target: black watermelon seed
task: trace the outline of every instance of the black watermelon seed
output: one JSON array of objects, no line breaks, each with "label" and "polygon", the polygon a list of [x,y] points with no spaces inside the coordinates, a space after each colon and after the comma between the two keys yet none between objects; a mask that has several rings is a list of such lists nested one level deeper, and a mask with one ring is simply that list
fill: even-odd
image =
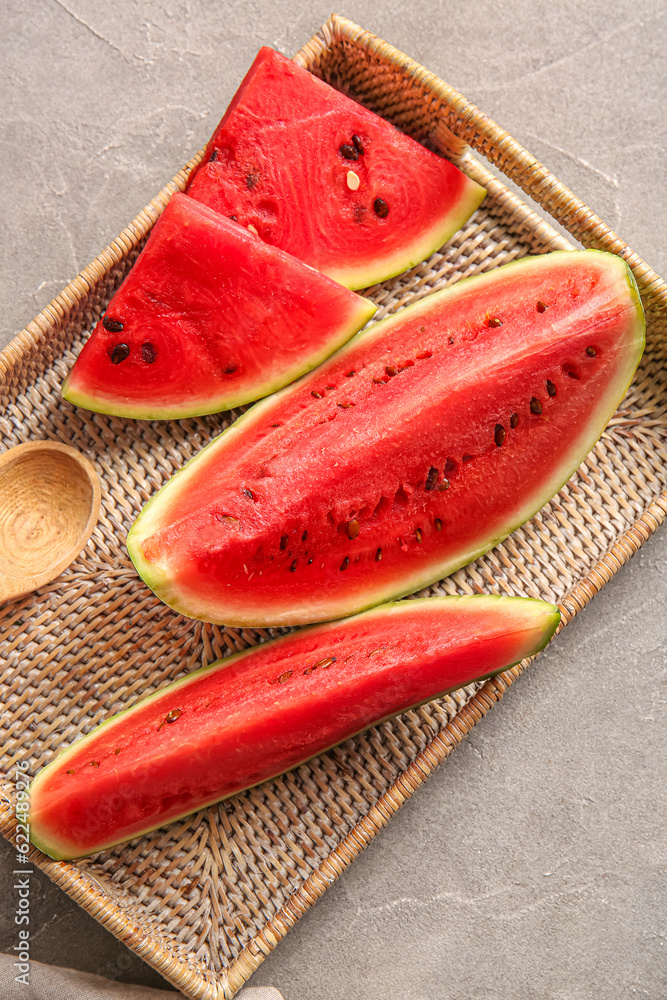
[{"label": "black watermelon seed", "polygon": [[438,518],[436,518],[434,523],[437,531],[441,531],[442,529],[442,521]]},{"label": "black watermelon seed", "polygon": [[438,473],[438,469],[434,467],[430,467],[427,477],[425,485],[425,490],[429,491],[433,489],[437,483]]},{"label": "black watermelon seed", "polygon": [[488,327],[493,328],[497,328],[503,325],[502,320],[497,317],[493,317],[488,320]]},{"label": "black watermelon seed", "polygon": [[308,561],[307,565],[308,565],[312,564],[313,560],[311,557]]},{"label": "black watermelon seed", "polygon": [[397,369],[395,367],[391,366],[386,366],[385,369],[386,374],[390,377],[394,377],[397,373]]},{"label": "black watermelon seed", "polygon": [[209,161],[210,162],[212,162],[218,159],[218,155],[219,155],[217,150],[214,150],[211,154]]},{"label": "black watermelon seed", "polygon": [[224,374],[233,374],[237,370],[237,366],[232,366],[230,367],[229,367],[224,370]]},{"label": "black watermelon seed", "polygon": [[382,549],[378,548],[375,555],[375,561],[381,561],[382,557]]},{"label": "black watermelon seed", "polygon": [[242,493],[248,498],[254,501],[255,498],[253,492],[249,489],[245,487],[244,487]]},{"label": "black watermelon seed", "polygon": [[416,540],[418,544],[421,544],[422,540],[422,533],[421,529],[417,528],[416,530],[415,528],[415,534]]},{"label": "black watermelon seed", "polygon": [[544,313],[547,309],[548,308],[547,304],[542,301],[538,301],[537,304],[537,311],[540,313]]},{"label": "black watermelon seed", "polygon": [[549,396],[553,398],[556,394],[556,387],[554,383],[550,380],[546,380],[545,384]]},{"label": "black watermelon seed", "polygon": [[317,399],[321,399],[323,395],[313,390],[311,393],[312,396]]},{"label": "black watermelon seed", "polygon": [[373,205],[375,213],[379,218],[385,218],[388,216],[389,208],[385,200],[379,197],[374,200],[374,205]]},{"label": "black watermelon seed", "polygon": [[307,539],[308,533],[306,529],[302,534],[302,541],[304,541]]},{"label": "black watermelon seed", "polygon": [[510,425],[512,429],[516,428],[519,422],[519,417],[518,413],[513,413],[511,416],[510,421]]},{"label": "black watermelon seed", "polygon": [[580,380],[580,376],[577,372],[572,369],[568,369],[566,372],[567,376],[575,380]]},{"label": "black watermelon seed", "polygon": [[154,345],[149,342],[142,343],[141,352],[142,359],[148,364],[154,363],[157,357],[157,351]]},{"label": "black watermelon seed", "polygon": [[462,462],[466,463],[472,461],[474,457],[474,456],[470,454],[466,454],[462,456]]},{"label": "black watermelon seed", "polygon": [[229,215],[229,219],[233,221],[238,221],[238,216],[234,214],[230,214],[232,215]]},{"label": "black watermelon seed", "polygon": [[181,716],[182,712],[178,709],[175,709],[168,712],[165,716],[165,722],[170,723],[174,722]]},{"label": "black watermelon seed", "polygon": [[362,139],[359,135],[353,133],[352,140],[353,144],[359,155],[363,155],[365,151]]},{"label": "black watermelon seed", "polygon": [[100,766],[99,761],[94,761],[94,760],[89,762],[90,766],[97,768]]},{"label": "black watermelon seed", "polygon": [[280,550],[282,550],[286,549],[288,542],[288,536],[281,536],[280,543]]},{"label": "black watermelon seed", "polygon": [[530,409],[533,414],[538,415],[542,414],[542,405],[539,399],[535,397],[532,397],[530,403]]},{"label": "black watermelon seed", "polygon": [[120,748],[118,748],[114,749],[114,755],[116,755],[120,754],[121,751]]},{"label": "black watermelon seed", "polygon": [[295,572],[297,564],[296,560],[294,560],[291,564],[289,568],[290,573],[291,572]]},{"label": "black watermelon seed", "polygon": [[445,478],[442,481],[438,486],[438,490],[441,491],[445,491],[449,489],[450,488],[450,484],[449,480]]},{"label": "black watermelon seed", "polygon": [[495,425],[494,437],[495,443],[497,447],[501,447],[505,441],[506,433],[505,429],[500,423]]},{"label": "black watermelon seed", "polygon": [[447,458],[444,470],[445,474],[450,474],[454,472],[457,468],[456,463],[453,459]]},{"label": "black watermelon seed", "polygon": [[374,377],[372,380],[373,383],[378,384],[386,384],[388,378],[384,377]]},{"label": "black watermelon seed", "polygon": [[276,681],[281,684],[286,682],[293,674],[293,670],[289,670],[280,675],[280,677]]},{"label": "black watermelon seed", "polygon": [[359,157],[359,152],[353,145],[345,143],[339,147],[339,151],[343,157],[347,160],[353,161],[357,161]]},{"label": "black watermelon seed", "polygon": [[119,343],[114,346],[110,356],[112,364],[117,365],[126,360],[130,353],[130,347],[124,343]]},{"label": "black watermelon seed", "polygon": [[124,327],[123,323],[120,321],[112,319],[106,315],[105,315],[102,321],[104,327],[107,331],[117,333],[122,331]]},{"label": "black watermelon seed", "polygon": [[356,539],[358,537],[360,529],[359,521],[357,519],[353,519],[348,522],[347,527],[347,534],[349,539],[352,540]]},{"label": "black watermelon seed", "polygon": [[355,406],[355,403],[350,401],[351,402],[338,402],[337,406],[340,408],[346,409]]},{"label": "black watermelon seed", "polygon": [[350,561],[349,557],[346,556],[340,566],[340,571],[343,571],[347,569],[349,565]]},{"label": "black watermelon seed", "polygon": [[356,374],[356,370],[352,370],[346,373],[346,377],[352,377]]},{"label": "black watermelon seed", "polygon": [[590,357],[596,357],[597,353],[595,348],[591,346],[588,346],[586,350],[586,354]]},{"label": "black watermelon seed", "polygon": [[246,186],[248,190],[254,189],[257,185],[260,179],[260,173],[257,171],[251,171],[246,178]]}]

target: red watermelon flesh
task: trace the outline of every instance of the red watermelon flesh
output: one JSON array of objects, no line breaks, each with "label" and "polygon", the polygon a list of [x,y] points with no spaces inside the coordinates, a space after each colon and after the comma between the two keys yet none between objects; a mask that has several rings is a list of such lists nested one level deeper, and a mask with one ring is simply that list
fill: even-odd
[{"label": "red watermelon flesh", "polygon": [[31,840],[42,850],[58,860],[89,854],[128,839],[275,776],[384,719],[472,681],[490,675],[537,652],[549,641],[560,619],[556,607],[536,600],[502,597],[446,597],[387,605],[357,618],[300,631],[225,659],[183,678],[109,720],[59,755],[32,783],[30,803]]},{"label": "red watermelon flesh", "polygon": [[525,521],[562,487],[593,446],[622,397],[643,351],[643,310],[632,274],[621,258],[594,250],[523,259],[440,291],[368,328],[312,373],[249,411],[175,475],[146,506],[128,535],[128,549],[141,575],[160,598],[188,616],[229,624],[254,625],[300,623],[338,617],[424,587],[477,557]]},{"label": "red watermelon flesh", "polygon": [[374,305],[220,215],[180,192],[171,199],[129,275],[110,302],[103,321],[98,323],[63,385],[63,395],[72,403],[97,411],[135,418],[176,418],[219,411],[257,399],[290,382],[326,358],[358,331],[375,312]]},{"label": "red watermelon flesh", "polygon": [[348,287],[361,288],[386,279],[425,259],[467,221],[484,197],[485,191],[454,166],[269,47],[261,49],[208,145],[201,165],[189,182],[188,193],[223,214],[255,228],[264,241],[289,252]]}]

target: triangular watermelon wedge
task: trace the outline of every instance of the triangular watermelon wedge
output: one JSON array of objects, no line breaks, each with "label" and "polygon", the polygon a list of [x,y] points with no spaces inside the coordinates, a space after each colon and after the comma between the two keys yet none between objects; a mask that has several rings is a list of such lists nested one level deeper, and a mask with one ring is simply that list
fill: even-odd
[{"label": "triangular watermelon wedge", "polygon": [[190,181],[187,193],[246,226],[252,225],[266,243],[278,246],[351,288],[361,288],[394,276],[429,256],[466,222],[484,198],[485,190],[461,172],[455,165],[425,148],[387,122],[270,48],[261,49],[208,145],[201,165]]},{"label": "triangular watermelon wedge", "polygon": [[127,278],[109,304],[105,317],[95,328],[63,386],[63,396],[74,404],[96,411],[143,419],[178,418],[220,411],[258,399],[287,384],[324,360],[361,328],[375,312],[375,305],[286,253],[266,244],[251,232],[180,192],[174,195]]}]

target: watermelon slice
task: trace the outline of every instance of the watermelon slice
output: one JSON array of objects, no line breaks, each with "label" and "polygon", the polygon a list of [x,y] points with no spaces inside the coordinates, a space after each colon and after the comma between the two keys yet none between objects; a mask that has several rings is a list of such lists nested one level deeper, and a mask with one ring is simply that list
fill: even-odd
[{"label": "watermelon slice", "polygon": [[429,585],[485,552],[536,512],[568,480],[597,440],[630,382],[644,347],[644,317],[634,278],[622,258],[595,251],[579,251],[522,259],[434,294],[370,327],[297,383],[252,408],[173,477],[145,507],[128,535],[128,547],[139,573],[161,599],[188,616],[236,625],[295,624],[339,617]]},{"label": "watermelon slice", "polygon": [[493,674],[539,651],[552,637],[561,616],[555,606],[527,598],[449,597],[389,604],[353,619],[297,632],[212,664],[174,683],[109,720],[70,747],[39,773],[30,790],[30,837],[41,850],[57,860],[89,854],[138,835],[290,769],[369,726],[472,681]]},{"label": "watermelon slice", "polygon": [[190,180],[187,193],[246,226],[253,226],[265,242],[280,247],[350,288],[361,288],[386,279],[425,259],[467,221],[484,197],[486,191],[463,174],[456,166],[426,149],[385,121],[268,47],[261,49],[208,145],[201,165]]},{"label": "watermelon slice", "polygon": [[96,327],[63,385],[63,395],[72,403],[97,411],[135,418],[175,418],[215,412],[252,401],[283,386],[322,361],[360,329],[375,312],[375,305],[283,252],[265,244],[258,237],[180,192],[174,195],[127,278],[109,304],[105,317]]}]

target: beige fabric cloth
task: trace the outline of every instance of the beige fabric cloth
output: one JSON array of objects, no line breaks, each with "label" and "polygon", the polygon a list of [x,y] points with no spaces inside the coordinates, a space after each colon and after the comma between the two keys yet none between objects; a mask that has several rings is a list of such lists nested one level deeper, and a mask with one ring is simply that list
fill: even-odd
[{"label": "beige fabric cloth", "polygon": [[[110,981],[94,975],[69,969],[46,965],[30,960],[29,983],[17,982],[15,977],[21,974],[14,964],[17,960],[15,956],[0,953],[0,1000],[174,1000],[183,995],[175,992]],[[241,990],[236,996],[237,1000],[283,1000],[282,995],[276,989],[269,987],[249,987]]]}]

